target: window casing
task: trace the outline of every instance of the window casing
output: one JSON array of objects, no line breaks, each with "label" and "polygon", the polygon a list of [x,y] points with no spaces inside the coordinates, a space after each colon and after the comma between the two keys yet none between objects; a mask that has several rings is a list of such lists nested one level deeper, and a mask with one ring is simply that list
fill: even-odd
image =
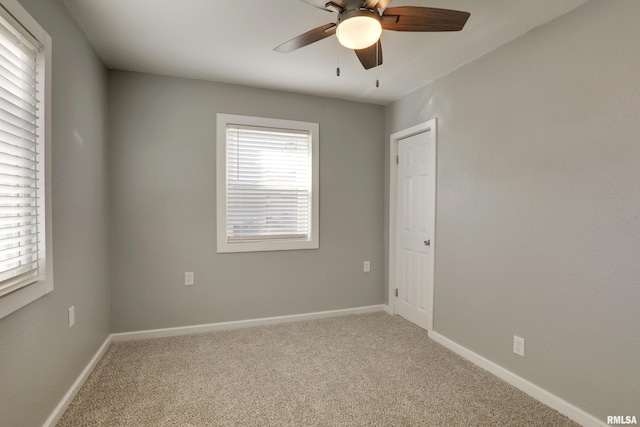
[{"label": "window casing", "polygon": [[47,143],[50,139],[50,126],[51,38],[16,0],[4,0],[0,6],[0,319],[53,290],[51,227],[50,185],[49,174],[50,149]]},{"label": "window casing", "polygon": [[318,180],[319,128],[318,123],[313,123],[223,114],[217,114],[217,242],[218,252],[244,252],[305,249],[315,249],[319,247],[318,236],[319,189]]}]

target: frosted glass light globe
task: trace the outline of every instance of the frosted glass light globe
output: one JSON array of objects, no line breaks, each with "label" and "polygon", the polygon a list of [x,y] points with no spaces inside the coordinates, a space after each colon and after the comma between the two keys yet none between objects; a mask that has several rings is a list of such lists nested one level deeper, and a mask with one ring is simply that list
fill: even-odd
[{"label": "frosted glass light globe", "polygon": [[340,22],[337,28],[337,37],[340,43],[344,46],[351,49],[363,49],[371,46],[379,40],[382,32],[382,27],[380,21],[370,16],[364,16],[360,15],[351,17]]}]

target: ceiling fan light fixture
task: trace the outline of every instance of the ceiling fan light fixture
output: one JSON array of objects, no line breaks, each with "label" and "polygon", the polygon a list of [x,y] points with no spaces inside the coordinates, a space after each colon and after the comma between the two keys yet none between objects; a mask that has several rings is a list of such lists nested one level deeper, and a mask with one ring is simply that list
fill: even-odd
[{"label": "ceiling fan light fixture", "polygon": [[377,12],[367,9],[357,9],[345,13],[341,15],[336,32],[337,38],[342,45],[350,49],[363,49],[371,46],[379,40],[382,32],[382,28],[380,16]]}]

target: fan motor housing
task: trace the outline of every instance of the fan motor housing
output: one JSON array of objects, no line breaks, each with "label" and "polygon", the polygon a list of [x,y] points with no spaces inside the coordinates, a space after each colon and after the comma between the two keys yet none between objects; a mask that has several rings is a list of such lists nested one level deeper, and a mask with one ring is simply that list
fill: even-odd
[{"label": "fan motor housing", "polygon": [[338,17],[338,24],[348,19],[358,16],[364,16],[369,17],[375,19],[381,23],[381,17],[379,13],[376,9],[358,8],[356,9],[348,10],[339,14]]}]

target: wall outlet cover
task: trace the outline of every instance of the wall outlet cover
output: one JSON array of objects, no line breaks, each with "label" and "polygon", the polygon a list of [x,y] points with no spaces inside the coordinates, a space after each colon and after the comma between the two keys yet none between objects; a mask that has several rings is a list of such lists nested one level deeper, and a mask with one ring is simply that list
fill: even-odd
[{"label": "wall outlet cover", "polygon": [[523,357],[525,356],[525,342],[524,338],[519,337],[515,335],[514,334],[513,345],[513,351],[514,353]]},{"label": "wall outlet cover", "polygon": [[194,273],[192,272],[185,272],[185,280],[184,285],[186,286],[190,286],[194,285]]},{"label": "wall outlet cover", "polygon": [[75,322],[75,311],[74,306],[71,306],[68,310],[68,327],[70,328],[74,326]]}]

